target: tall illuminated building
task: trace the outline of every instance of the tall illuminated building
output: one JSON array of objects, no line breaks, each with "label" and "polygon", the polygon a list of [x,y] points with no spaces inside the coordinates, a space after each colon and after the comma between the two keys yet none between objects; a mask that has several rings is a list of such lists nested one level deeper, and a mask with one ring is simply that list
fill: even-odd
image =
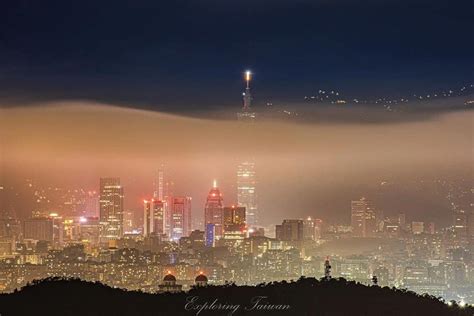
[{"label": "tall illuminated building", "polygon": [[239,163],[237,171],[237,198],[238,206],[245,207],[246,213],[246,221],[249,226],[257,225],[258,223],[257,194],[256,189],[257,179],[256,181],[255,163],[250,161]]},{"label": "tall illuminated building", "polygon": [[121,238],[123,235],[123,214],[124,210],[123,197],[124,199],[123,191],[123,187],[121,186],[119,178],[100,178],[100,198],[99,202],[100,206],[100,221],[101,227],[100,238],[101,242],[107,242],[111,240],[115,240]]},{"label": "tall illuminated building", "polygon": [[370,201],[363,197],[359,200],[353,201],[351,203],[351,223],[353,235],[357,237],[370,237],[375,235],[376,229],[376,211],[371,201]]},{"label": "tall illuminated building", "polygon": [[161,235],[165,233],[165,214],[166,202],[154,199],[150,200],[144,200],[144,213],[143,220],[144,218],[143,228],[143,235],[148,236],[152,234]]},{"label": "tall illuminated building", "polygon": [[[252,160],[248,159],[238,165],[237,172],[237,189],[238,205],[246,208],[246,221],[249,226],[258,225],[257,203],[256,184],[255,164]],[[240,112],[237,113],[237,120],[243,122],[254,122],[256,118],[256,113],[252,111],[251,107],[252,105],[252,96],[250,87],[250,83],[252,75],[251,71],[245,71],[245,90],[243,93],[243,106]]]},{"label": "tall illuminated building", "polygon": [[172,181],[165,181],[164,184],[163,200],[165,203],[165,234],[169,236],[171,235],[171,221],[172,209],[174,193],[174,182]]},{"label": "tall illuminated building", "polygon": [[123,230],[124,234],[131,233],[137,228],[136,225],[135,212],[131,210],[125,210],[123,214]]},{"label": "tall illuminated building", "polygon": [[221,238],[223,235],[224,217],[223,198],[221,193],[217,186],[216,180],[214,181],[213,186],[208,194],[205,206],[204,215],[204,220],[205,228],[212,227],[207,224],[213,224],[214,234],[214,238],[217,239]]},{"label": "tall illuminated building", "polygon": [[246,222],[246,211],[244,207],[241,207],[233,205],[231,206],[225,207],[223,208],[224,220],[224,225],[241,224],[245,224]]},{"label": "tall illuminated building", "polygon": [[250,88],[251,72],[246,70],[245,74],[245,78],[246,86],[245,90],[242,95],[243,95],[243,106],[241,111],[237,113],[237,119],[240,121],[251,122],[255,121],[256,117],[256,113],[252,111],[251,106],[252,101],[252,97]]},{"label": "tall illuminated building", "polygon": [[153,220],[153,228],[154,228],[153,232],[156,234],[164,234],[165,232],[165,223],[166,209],[167,205],[166,201],[158,200],[154,199],[152,200]]},{"label": "tall illuminated building", "polygon": [[85,200],[85,216],[88,217],[98,217],[99,211],[99,196],[98,196],[96,191],[88,191]]},{"label": "tall illuminated building", "polygon": [[180,196],[172,198],[172,203],[170,207],[171,212],[170,233],[170,239],[174,241],[178,241],[182,237],[187,237],[191,232],[191,197]]},{"label": "tall illuminated building", "polygon": [[224,207],[223,211],[224,217],[224,240],[229,241],[236,241],[241,242],[245,238],[247,234],[246,221],[246,213],[245,208],[233,205],[234,206]]},{"label": "tall illuminated building", "polygon": [[156,177],[153,184],[153,198],[158,200],[163,201],[164,195],[164,166],[165,165],[161,164]]},{"label": "tall illuminated building", "polygon": [[318,240],[321,238],[322,224],[322,220],[320,219],[316,219],[309,217],[307,217],[304,221],[303,225],[304,233],[303,231],[304,239],[307,240]]}]

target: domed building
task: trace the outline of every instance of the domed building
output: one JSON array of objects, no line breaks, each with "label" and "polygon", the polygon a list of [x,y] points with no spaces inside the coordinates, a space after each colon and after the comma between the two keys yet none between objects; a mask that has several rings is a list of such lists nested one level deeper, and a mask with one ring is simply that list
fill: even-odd
[{"label": "domed building", "polygon": [[198,287],[206,286],[208,282],[208,278],[202,273],[200,273],[195,279],[195,286]]},{"label": "domed building", "polygon": [[162,283],[158,286],[159,290],[159,292],[180,292],[182,289],[182,285],[175,283],[177,282],[176,277],[169,272],[168,273],[163,279]]}]

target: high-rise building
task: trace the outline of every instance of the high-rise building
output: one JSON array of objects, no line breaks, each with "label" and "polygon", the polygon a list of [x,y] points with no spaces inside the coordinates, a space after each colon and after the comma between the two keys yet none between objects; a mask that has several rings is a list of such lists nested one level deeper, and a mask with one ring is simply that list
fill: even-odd
[{"label": "high-rise building", "polygon": [[251,72],[246,70],[245,75],[245,79],[246,85],[245,92],[243,92],[243,106],[241,111],[237,113],[237,120],[247,122],[251,122],[255,121],[256,117],[256,113],[251,110],[252,97],[250,89]]},{"label": "high-rise building", "polygon": [[85,216],[88,217],[98,217],[99,215],[99,196],[98,196],[96,191],[88,191],[87,194],[85,201]]},{"label": "high-rise building", "polygon": [[144,200],[144,208],[143,221],[144,219],[143,228],[143,235],[145,236],[149,236],[153,231],[153,214],[151,206],[151,201],[147,200]]},{"label": "high-rise building", "polygon": [[172,198],[171,212],[170,233],[170,239],[174,241],[179,241],[180,237],[185,237],[189,235],[191,231],[191,197],[179,196]]},{"label": "high-rise building", "polygon": [[241,241],[247,236],[246,221],[246,212],[244,207],[233,206],[228,207],[224,207],[224,239],[234,241]]},{"label": "high-rise building", "polygon": [[166,206],[167,206],[165,201],[153,199],[151,205],[152,203],[153,219],[153,228],[155,229],[152,231],[156,234],[164,234],[165,232],[165,220],[166,212],[165,214]]},{"label": "high-rise building", "polygon": [[375,235],[376,229],[376,213],[375,209],[373,205],[370,201],[363,197],[359,200],[351,202],[351,223],[353,235],[359,237],[370,237]]},{"label": "high-rise building", "polygon": [[165,234],[169,236],[171,236],[171,220],[173,200],[174,192],[174,182],[172,181],[167,181],[165,182],[164,183],[163,195],[163,200],[165,203]]},{"label": "high-rise building", "polygon": [[215,224],[210,223],[205,225],[205,246],[208,247],[214,247],[215,245],[216,238],[215,237]]},{"label": "high-rise building", "polygon": [[214,238],[217,239],[221,238],[223,235],[224,218],[223,199],[222,195],[219,189],[218,189],[216,181],[214,181],[213,186],[208,194],[205,206],[204,213],[204,220],[205,228],[210,227],[208,224],[214,224]]},{"label": "high-rise building", "polygon": [[[247,224],[253,226],[258,224],[257,203],[256,181],[255,168],[255,163],[249,159],[239,164],[237,170],[237,182],[238,206],[245,207],[247,213],[246,216]],[[245,91],[243,94],[243,106],[241,111],[237,113],[238,120],[242,122],[254,122],[256,118],[256,113],[251,110],[252,98],[250,87],[251,73],[250,71],[245,71]]]},{"label": "high-rise building", "polygon": [[245,207],[246,211],[246,221],[249,226],[257,225],[258,223],[257,191],[256,185],[257,185],[255,166],[255,163],[250,161],[239,163],[237,171],[237,198],[238,206]]},{"label": "high-rise building", "polygon": [[320,239],[321,235],[321,230],[322,220],[318,219],[314,219],[310,217],[309,217],[304,220],[304,239],[307,240],[316,240]]},{"label": "high-rise building", "polygon": [[40,240],[44,241],[53,242],[54,237],[53,218],[31,218],[24,221],[23,226],[23,238],[26,239],[40,241]]},{"label": "high-rise building", "polygon": [[125,210],[123,214],[123,230],[124,234],[131,233],[136,229],[137,224],[135,216],[135,212],[131,210]]},{"label": "high-rise building", "polygon": [[144,220],[143,235],[148,236],[152,234],[156,234],[161,235],[165,233],[165,213],[166,203],[167,202],[153,199],[151,200],[144,200],[144,217],[143,215]]},{"label": "high-rise building", "polygon": [[246,212],[245,207],[241,207],[233,205],[232,206],[224,207],[223,211],[224,213],[224,225],[239,224],[245,224],[246,222]]},{"label": "high-rise building", "polygon": [[276,239],[283,241],[302,241],[304,238],[304,221],[299,219],[285,219],[281,225],[276,225]]},{"label": "high-rise building", "polygon": [[162,163],[157,173],[157,175],[153,183],[153,198],[158,200],[163,201],[164,195],[164,166]]},{"label": "high-rise building", "polygon": [[124,207],[123,200],[124,196],[123,191],[123,187],[121,186],[119,178],[100,178],[100,217],[101,229],[100,236],[101,242],[107,242],[111,240],[115,240],[121,238],[123,235],[123,217]]}]

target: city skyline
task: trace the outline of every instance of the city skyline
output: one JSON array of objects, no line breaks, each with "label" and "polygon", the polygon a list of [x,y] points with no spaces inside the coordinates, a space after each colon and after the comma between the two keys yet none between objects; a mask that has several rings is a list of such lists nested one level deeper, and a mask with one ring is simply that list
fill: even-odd
[{"label": "city skyline", "polygon": [[[218,312],[251,294],[269,303],[249,314],[269,313],[269,306],[284,306],[282,313],[331,314],[329,304],[346,315],[418,312],[422,308],[460,315],[474,310],[474,108],[472,3],[422,0],[402,1],[291,0],[222,2],[213,0],[60,2],[26,0],[0,4],[0,287],[0,314],[43,306],[53,314],[84,314],[101,312],[140,313],[152,302],[154,311],[177,314],[200,314],[207,304],[187,310],[196,301],[213,302],[203,314]],[[29,295],[32,306],[6,306]],[[73,297],[89,298],[91,305],[69,300]],[[228,301],[215,308],[221,295]],[[344,297],[351,297],[347,304],[337,304]]]}]

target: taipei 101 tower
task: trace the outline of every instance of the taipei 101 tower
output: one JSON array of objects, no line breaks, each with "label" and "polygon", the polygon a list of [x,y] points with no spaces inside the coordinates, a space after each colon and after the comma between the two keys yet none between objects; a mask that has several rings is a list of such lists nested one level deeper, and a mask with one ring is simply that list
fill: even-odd
[{"label": "taipei 101 tower", "polygon": [[252,73],[250,71],[246,71],[245,73],[245,77],[246,85],[245,92],[243,92],[243,106],[241,111],[237,113],[237,117],[239,121],[253,122],[256,118],[256,113],[251,110],[251,106],[252,98],[250,89],[250,85],[251,77]]},{"label": "taipei 101 tower", "polygon": [[[251,154],[250,153],[237,167],[237,194],[238,206],[245,207],[246,211],[246,222],[251,227],[256,227],[259,223],[259,217],[257,203],[257,180],[255,163]],[[237,113],[237,120],[243,123],[253,123],[256,119],[256,113],[252,111],[251,107],[252,99],[250,88],[250,84],[252,72],[246,70],[245,75],[246,87],[243,96],[243,106],[241,111]],[[241,127],[244,128],[245,124]]]}]

